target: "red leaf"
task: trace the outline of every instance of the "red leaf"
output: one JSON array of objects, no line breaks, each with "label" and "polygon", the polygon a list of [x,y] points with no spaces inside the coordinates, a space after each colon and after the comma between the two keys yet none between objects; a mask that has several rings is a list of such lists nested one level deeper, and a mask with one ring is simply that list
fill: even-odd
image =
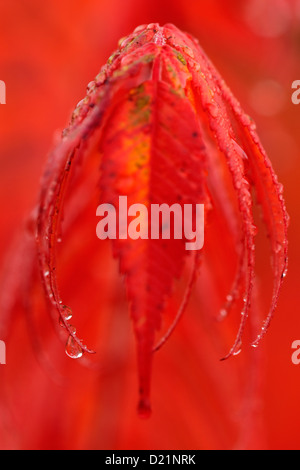
[{"label": "red leaf", "polygon": [[[206,212],[225,220],[231,237],[235,240],[239,257],[236,277],[232,283],[233,287],[226,304],[227,309],[244,295],[244,306],[236,339],[226,358],[240,351],[242,336],[251,307],[255,262],[255,229],[252,211],[253,204],[251,190],[254,186],[260,201],[270,236],[275,280],[271,308],[263,327],[263,333],[269,324],[275,308],[287,261],[287,227],[288,221],[280,185],[251,123],[195,40],[171,25],[160,27],[156,24],[138,27],[133,34],[121,41],[120,46],[88,88],[88,95],[76,108],[69,128],[64,131],[62,140],[50,156],[48,166],[42,184],[37,221],[37,247],[41,275],[52,312],[58,315],[68,333],[67,352],[72,357],[79,357],[85,352],[92,352],[78,337],[75,329],[70,323],[70,310],[61,299],[56,274],[56,248],[67,190],[77,191],[70,176],[75,165],[90,158],[98,158],[101,169],[100,186],[100,201],[119,209],[119,196],[128,196],[127,205],[138,203],[150,210],[153,204],[205,204]],[[136,240],[117,238],[113,243],[114,253],[120,263],[120,272],[125,276],[129,303],[137,344],[140,395],[139,412],[146,417],[150,412],[150,382],[153,354],[168,338],[187,304],[200,257],[195,255],[192,273],[183,301],[173,324],[157,344],[156,333],[160,330],[162,317],[175,280],[181,276],[187,256],[184,238],[167,240],[142,237]],[[222,241],[222,232],[215,237]]]}]

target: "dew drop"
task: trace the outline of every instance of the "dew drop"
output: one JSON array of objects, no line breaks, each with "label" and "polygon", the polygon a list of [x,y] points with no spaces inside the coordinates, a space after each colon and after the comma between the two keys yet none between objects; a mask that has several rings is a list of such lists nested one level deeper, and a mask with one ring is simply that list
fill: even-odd
[{"label": "dew drop", "polygon": [[76,328],[74,326],[70,325],[69,324],[69,329],[72,334],[76,334]]},{"label": "dew drop", "polygon": [[258,229],[256,225],[252,224],[251,228],[251,232],[253,236],[257,235],[258,233]]},{"label": "dew drop", "polygon": [[287,274],[287,270],[286,268],[282,274],[282,278],[285,278]]},{"label": "dew drop", "polygon": [[255,130],[256,132],[257,127],[256,129],[256,124],[252,121],[250,124],[250,130],[254,132]]},{"label": "dew drop", "polygon": [[239,342],[236,346],[232,354],[234,356],[236,356],[240,354],[242,350],[242,342]]},{"label": "dew drop", "polygon": [[[65,322],[71,320],[72,318],[72,312],[71,308],[65,305],[63,305],[63,310],[60,315],[59,319],[59,323],[61,327],[65,327]],[[73,333],[76,333],[76,329],[72,326],[70,328]],[[61,301],[60,302],[61,304]]]},{"label": "dew drop", "polygon": [[87,93],[91,93],[95,88],[95,81],[92,81],[88,83],[87,88]]},{"label": "dew drop", "polygon": [[282,184],[280,183],[278,183],[278,190],[279,194],[283,194],[284,190],[284,188]]},{"label": "dew drop", "polygon": [[[140,32],[144,30],[146,27],[145,25],[140,25],[136,27],[134,31],[134,33]],[[123,39],[124,41],[124,38]]]},{"label": "dew drop", "polygon": [[218,107],[217,107],[215,103],[208,103],[208,109],[211,116],[211,117],[216,118],[218,117],[219,113]]},{"label": "dew drop", "polygon": [[84,100],[83,99],[81,100],[77,103],[76,108],[80,108],[83,104]]},{"label": "dew drop", "polygon": [[118,47],[121,48],[122,48],[123,41],[124,43],[126,39],[126,37],[122,37],[118,42]]},{"label": "dew drop", "polygon": [[166,44],[166,38],[164,36],[162,29],[159,29],[155,34],[153,38],[153,41],[156,45],[161,46]]},{"label": "dew drop", "polygon": [[81,347],[74,339],[74,338],[70,335],[67,341],[65,351],[67,355],[68,356],[73,359],[78,359],[82,357],[83,355],[83,351]]},{"label": "dew drop", "polygon": [[63,314],[62,314],[65,320],[68,321],[72,318],[72,312],[71,308],[67,306],[63,306],[64,310],[63,309]]},{"label": "dew drop", "polygon": [[240,180],[236,180],[235,185],[237,189],[240,189],[242,185],[242,181]]},{"label": "dew drop", "polygon": [[220,320],[225,318],[226,317],[228,313],[226,309],[225,310],[224,308],[220,310],[219,314],[219,318]]},{"label": "dew drop", "polygon": [[186,54],[192,58],[194,58],[194,54],[193,50],[189,47],[187,46],[183,46],[185,54]]}]

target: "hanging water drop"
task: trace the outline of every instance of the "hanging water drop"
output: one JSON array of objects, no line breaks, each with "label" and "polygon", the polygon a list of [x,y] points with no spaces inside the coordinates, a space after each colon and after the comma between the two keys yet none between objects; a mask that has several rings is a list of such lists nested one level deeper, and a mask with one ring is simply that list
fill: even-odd
[{"label": "hanging water drop", "polygon": [[83,351],[80,345],[76,342],[74,338],[70,335],[67,341],[65,351],[68,356],[73,359],[78,359],[82,357],[83,355]]},{"label": "hanging water drop", "polygon": [[219,320],[221,320],[225,318],[226,318],[227,314],[228,314],[227,310],[224,308],[222,308],[219,312]]},{"label": "hanging water drop", "polygon": [[242,350],[242,343],[240,340],[236,346],[232,354],[234,356],[236,356],[240,354]]},{"label": "hanging water drop", "polygon": [[[72,318],[72,312],[71,308],[65,305],[63,305],[63,310],[60,315],[59,318],[59,323],[61,327],[65,327],[65,322],[67,322],[71,320]],[[76,333],[76,329],[74,327],[70,327],[75,330],[74,333]],[[60,303],[62,303],[61,300]]]},{"label": "hanging water drop", "polygon": [[282,278],[285,278],[287,274],[287,271],[289,270],[285,269],[282,274]]},{"label": "hanging water drop", "polygon": [[72,311],[70,307],[64,305],[63,307],[64,309],[62,314],[63,318],[67,321],[71,320],[72,316]]}]

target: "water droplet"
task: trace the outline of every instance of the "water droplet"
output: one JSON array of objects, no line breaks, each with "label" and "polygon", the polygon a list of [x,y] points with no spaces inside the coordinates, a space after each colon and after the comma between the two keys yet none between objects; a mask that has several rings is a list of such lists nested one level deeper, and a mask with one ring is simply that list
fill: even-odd
[{"label": "water droplet", "polygon": [[47,271],[44,271],[44,276],[47,277],[51,274],[50,273],[47,269]]},{"label": "water droplet", "polygon": [[240,189],[242,185],[242,181],[240,180],[236,180],[235,183],[235,187],[238,189]]},{"label": "water droplet", "polygon": [[240,340],[236,346],[232,354],[234,356],[236,356],[240,354],[242,350],[242,343]]},{"label": "water droplet", "polygon": [[258,229],[256,225],[252,224],[251,229],[251,233],[253,236],[257,235],[258,231]]},{"label": "water droplet", "polygon": [[189,47],[187,46],[183,46],[184,51],[186,55],[191,56],[189,57],[194,58],[194,54],[193,50]]},{"label": "water droplet", "polygon": [[287,270],[286,268],[282,274],[282,278],[285,278],[287,274]]},{"label": "water droplet", "polygon": [[71,308],[67,306],[63,306],[64,310],[63,311],[63,316],[66,321],[69,321],[72,317],[72,312]]},{"label": "water droplet", "polygon": [[224,309],[221,309],[219,313],[219,317],[220,319],[224,319],[227,315],[228,314],[227,310],[223,308]]},{"label": "water droplet", "polygon": [[155,33],[155,34],[153,38],[153,42],[159,46],[166,44],[166,38],[164,36],[162,28]]},{"label": "water droplet", "polygon": [[80,108],[83,104],[84,99],[83,101],[83,99],[81,100],[77,103],[76,108]]},{"label": "water droplet", "polygon": [[280,183],[278,183],[278,190],[279,194],[283,194],[284,190],[284,188],[282,184]]},{"label": "water droplet", "polygon": [[65,351],[68,356],[73,359],[78,359],[82,357],[83,355],[83,351],[81,347],[74,339],[71,335],[70,335],[67,341]]},{"label": "water droplet", "polygon": [[[142,24],[144,25],[140,25],[135,28],[134,33],[140,32],[146,29],[146,25]],[[123,39],[124,41],[124,38]]]},{"label": "water droplet", "polygon": [[[59,323],[61,327],[65,327],[64,321],[68,322],[68,321],[72,319],[72,312],[71,308],[65,305],[63,305],[63,312],[62,310],[61,315],[59,318]],[[76,328],[72,326],[70,326],[71,331],[75,334],[76,332]],[[58,303],[62,303],[61,301]]]},{"label": "water droplet", "polygon": [[95,90],[96,86],[95,81],[92,81],[88,83],[87,88],[87,93],[90,94]]},{"label": "water droplet", "polygon": [[227,302],[230,302],[231,303],[233,299],[233,296],[229,294],[229,296],[228,294],[226,298]]},{"label": "water droplet", "polygon": [[127,38],[122,37],[118,42],[118,47],[121,48],[122,48],[122,44],[125,40]]},{"label": "water droplet", "polygon": [[217,106],[214,102],[210,102],[212,103],[208,103],[208,110],[211,116],[211,117],[216,118],[217,118],[219,114],[219,110]]}]

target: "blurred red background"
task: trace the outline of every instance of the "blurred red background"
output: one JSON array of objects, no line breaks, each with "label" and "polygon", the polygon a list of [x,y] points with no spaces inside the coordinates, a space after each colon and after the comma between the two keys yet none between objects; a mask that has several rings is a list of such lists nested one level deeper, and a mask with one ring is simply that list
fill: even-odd
[{"label": "blurred red background", "polygon": [[[196,449],[246,447],[276,449],[300,449],[299,420],[300,367],[291,362],[291,343],[300,337],[298,305],[299,287],[299,241],[298,193],[300,136],[299,132],[300,108],[291,102],[291,83],[300,77],[300,2],[296,0],[253,0],[237,1],[173,0],[142,2],[135,0],[101,0],[40,2],[36,0],[0,1],[0,77],[7,85],[7,104],[0,106],[0,196],[1,212],[0,253],[3,263],[12,237],[35,202],[44,165],[56,133],[64,128],[75,105],[85,94],[86,86],[95,76],[117,46],[118,40],[140,24],[155,22],[170,23],[196,36],[245,109],[256,121],[261,140],[285,189],[285,197],[291,220],[289,232],[289,272],[283,288],[275,318],[261,348],[263,358],[262,385],[259,392],[254,429],[259,428],[254,438],[240,415],[233,415],[228,401],[227,416],[220,403],[234,399],[226,388],[226,373],[230,374],[230,365],[213,365],[218,358],[211,355],[207,339],[194,336],[187,321],[181,324],[182,331],[155,362],[153,397],[154,414],[150,421],[140,421],[136,414],[136,384],[130,325],[126,318],[115,317],[127,334],[123,344],[114,345],[113,351],[120,356],[117,368],[107,368],[100,378],[93,370],[84,369],[67,358],[59,359],[61,370],[68,371],[68,386],[54,385],[34,358],[25,322],[21,316],[16,316],[13,333],[7,342],[7,364],[0,367],[2,390],[0,409],[0,448]],[[64,352],[51,342],[46,345],[54,363]],[[209,388],[220,372],[221,390]],[[236,424],[243,428],[242,441],[239,445]],[[105,283],[104,273],[100,279]]]}]

